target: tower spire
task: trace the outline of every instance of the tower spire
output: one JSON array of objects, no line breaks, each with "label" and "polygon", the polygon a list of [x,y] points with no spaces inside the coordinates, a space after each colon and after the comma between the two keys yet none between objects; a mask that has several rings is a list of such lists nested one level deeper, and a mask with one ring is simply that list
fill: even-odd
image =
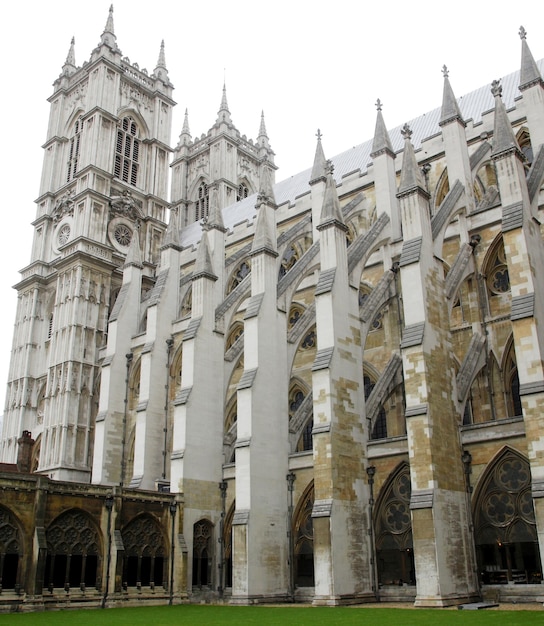
[{"label": "tower spire", "polygon": [[268,148],[269,146],[269,139],[267,134],[265,122],[264,111],[261,112],[261,117],[259,130],[257,140],[259,147],[263,147]]},{"label": "tower spire", "polygon": [[522,25],[519,30],[519,34],[521,39],[522,47],[519,90],[522,91],[536,83],[542,83],[543,80],[537,65],[526,40],[527,32]]},{"label": "tower spire", "polygon": [[453,120],[457,120],[463,124],[465,124],[459,107],[449,80],[449,72],[447,66],[443,65],[442,71],[444,78],[444,83],[442,104],[441,115],[439,125],[441,126]]}]

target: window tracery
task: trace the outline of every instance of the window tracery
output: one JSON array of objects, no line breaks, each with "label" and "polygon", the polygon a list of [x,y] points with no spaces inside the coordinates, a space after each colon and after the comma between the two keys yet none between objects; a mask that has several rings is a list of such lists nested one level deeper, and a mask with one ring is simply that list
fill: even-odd
[{"label": "window tracery", "polygon": [[237,202],[248,197],[249,195],[249,189],[247,185],[243,182],[239,184],[237,192],[237,198],[236,200]]},{"label": "window tracery", "polygon": [[293,303],[289,311],[288,326],[289,331],[293,327],[300,318],[304,312],[304,307],[297,303]]}]

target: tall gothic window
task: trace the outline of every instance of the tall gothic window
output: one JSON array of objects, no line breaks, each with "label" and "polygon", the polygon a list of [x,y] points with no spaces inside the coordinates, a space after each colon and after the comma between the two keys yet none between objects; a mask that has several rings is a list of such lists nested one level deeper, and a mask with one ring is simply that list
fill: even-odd
[{"label": "tall gothic window", "polygon": [[208,216],[209,202],[209,191],[207,183],[202,182],[198,188],[197,195],[197,199],[195,203],[195,221],[198,221]]},{"label": "tall gothic window", "polygon": [[140,141],[138,137],[138,128],[133,119],[129,117],[124,117],[117,132],[114,173],[115,177],[136,187],[138,176]]},{"label": "tall gothic window", "polygon": [[74,126],[74,131],[69,143],[69,149],[67,169],[67,175],[66,182],[69,182],[74,179],[77,173],[80,153],[81,140],[84,126],[84,121],[82,117],[79,117]]}]

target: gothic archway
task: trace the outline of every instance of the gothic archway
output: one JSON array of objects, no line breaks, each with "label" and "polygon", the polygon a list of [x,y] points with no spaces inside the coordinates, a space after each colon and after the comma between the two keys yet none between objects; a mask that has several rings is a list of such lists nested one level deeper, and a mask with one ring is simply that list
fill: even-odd
[{"label": "gothic archway", "polygon": [[314,502],[314,485],[312,481],[305,490],[299,501],[293,516],[294,560],[294,582],[297,587],[313,587],[315,583],[314,580],[314,559],[313,530],[312,510]]},{"label": "gothic archway", "polygon": [[0,590],[10,589],[14,589],[18,583],[20,578],[19,571],[19,564],[22,560],[23,548],[22,535],[17,521],[14,515],[6,508],[0,506]]},{"label": "gothic archway", "polygon": [[479,483],[474,506],[475,541],[478,564],[482,582],[492,584],[513,582],[541,584],[542,578],[542,569],[531,489],[531,475],[529,463],[522,455],[510,448],[505,448],[489,465]]},{"label": "gothic archway", "polygon": [[102,559],[102,543],[99,530],[90,516],[81,510],[73,509],[62,514],[53,521],[46,530],[47,553],[44,582],[44,587],[51,591],[55,588],[62,588],[66,589],[75,588],[95,587],[100,590],[101,584],[100,571]]},{"label": "gothic archway", "polygon": [[213,525],[209,520],[201,519],[193,525],[193,553],[192,576],[192,585],[199,588],[211,586],[212,582],[213,544]]},{"label": "gothic archway", "polygon": [[125,551],[123,573],[123,586],[140,588],[144,586],[154,587],[158,585],[163,585],[166,581],[166,570],[167,564],[165,542],[162,531],[157,521],[149,515],[142,515],[132,520],[122,531],[122,538]]}]

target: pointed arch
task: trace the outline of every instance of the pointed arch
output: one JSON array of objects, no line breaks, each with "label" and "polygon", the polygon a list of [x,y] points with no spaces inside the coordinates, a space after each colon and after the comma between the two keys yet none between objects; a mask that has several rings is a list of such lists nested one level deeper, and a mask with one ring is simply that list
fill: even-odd
[{"label": "pointed arch", "polygon": [[504,446],[490,462],[480,478],[474,494],[473,512],[475,532],[475,542],[479,569],[483,583],[523,582],[540,584],[542,579],[542,569],[531,488],[531,474],[529,462],[522,454],[508,446]]},{"label": "pointed arch", "polygon": [[121,531],[124,548],[123,579],[123,585],[129,587],[136,587],[164,585],[167,579],[166,573],[167,561],[167,543],[162,528],[155,518],[149,514],[142,514],[131,520]]},{"label": "pointed arch", "polygon": [[20,522],[14,513],[4,506],[0,505],[0,579],[3,590],[9,589],[13,589],[22,582],[22,574],[20,566],[23,555],[23,534]]},{"label": "pointed arch", "polygon": [[244,280],[251,272],[251,263],[249,257],[240,262],[231,273],[229,278],[227,281],[226,295],[228,295],[236,289]]},{"label": "pointed arch", "polygon": [[292,525],[294,556],[294,582],[297,587],[310,587],[314,586],[314,541],[312,511],[315,497],[314,484],[313,479],[305,489],[300,498],[294,511]]},{"label": "pointed arch", "polygon": [[100,575],[103,555],[103,543],[100,530],[91,516],[80,509],[71,509],[61,514],[53,520],[46,530],[47,556],[45,570],[44,586],[49,589],[58,588],[70,588],[101,587]]},{"label": "pointed arch", "polygon": [[502,380],[505,395],[506,409],[506,416],[510,417],[523,416],[523,411],[520,393],[520,386],[515,348],[513,335],[512,334],[506,343],[501,366]]},{"label": "pointed arch", "polygon": [[224,563],[224,579],[223,583],[224,587],[232,587],[233,556],[232,551],[232,527],[236,504],[235,499],[231,504],[226,514],[223,529],[223,543],[224,549],[223,553]]},{"label": "pointed arch", "polygon": [[410,506],[411,487],[410,470],[408,463],[402,461],[389,476],[385,482],[376,501],[374,519],[378,576],[379,584],[384,585],[415,584],[415,569],[413,553],[413,542]]},{"label": "pointed arch", "polygon": [[210,520],[206,519],[199,519],[193,526],[193,548],[192,571],[192,585],[201,589],[203,587],[211,587],[212,583],[212,578],[214,554],[213,548],[214,526]]}]

